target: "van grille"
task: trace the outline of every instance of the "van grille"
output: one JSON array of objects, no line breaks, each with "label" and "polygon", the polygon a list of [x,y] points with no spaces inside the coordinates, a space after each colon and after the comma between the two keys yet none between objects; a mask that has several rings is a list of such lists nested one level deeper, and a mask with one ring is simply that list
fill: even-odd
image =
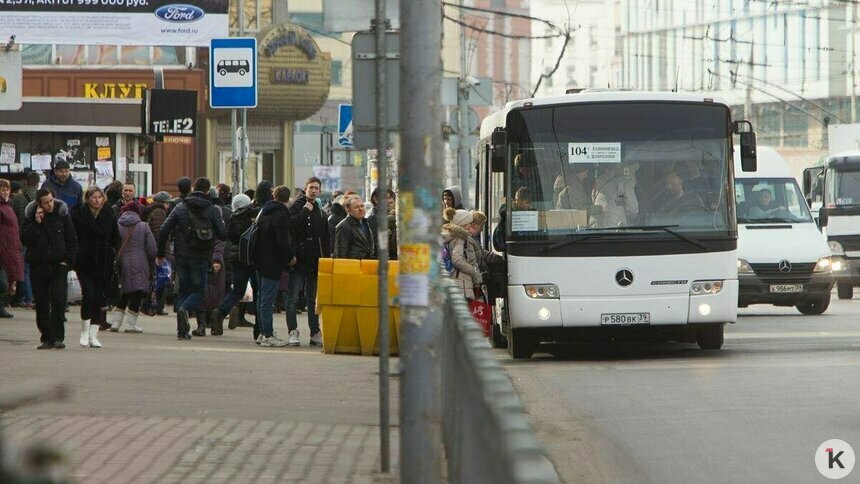
[{"label": "van grille", "polygon": [[791,269],[788,273],[780,271],[778,263],[770,263],[766,264],[749,264],[759,278],[763,281],[770,282],[805,282],[810,279],[814,270],[816,263],[801,263],[791,264]]}]

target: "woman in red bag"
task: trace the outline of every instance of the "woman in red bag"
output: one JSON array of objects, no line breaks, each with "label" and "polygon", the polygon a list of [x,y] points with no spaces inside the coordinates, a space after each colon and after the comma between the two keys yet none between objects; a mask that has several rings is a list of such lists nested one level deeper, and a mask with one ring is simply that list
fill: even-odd
[{"label": "woman in red bag", "polygon": [[76,270],[81,286],[82,295],[81,308],[81,328],[80,345],[84,347],[100,348],[101,344],[97,337],[100,324],[106,323],[104,309],[107,305],[108,286],[116,253],[119,247],[119,234],[115,216],[110,208],[106,206],[106,196],[100,187],[92,186],[85,191],[83,204],[76,205],[71,211],[71,217],[78,238],[79,248],[77,255]]}]

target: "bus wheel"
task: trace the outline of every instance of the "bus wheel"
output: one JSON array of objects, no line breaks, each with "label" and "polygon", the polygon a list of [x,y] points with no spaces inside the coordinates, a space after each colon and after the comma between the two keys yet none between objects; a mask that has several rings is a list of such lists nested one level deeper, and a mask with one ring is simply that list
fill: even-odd
[{"label": "bus wheel", "polygon": [[849,299],[853,299],[853,287],[851,284],[843,283],[837,283],[838,298],[842,300]]},{"label": "bus wheel", "polygon": [[798,311],[805,315],[820,315],[824,313],[828,307],[830,302],[830,295],[828,292],[823,298],[818,301],[814,302],[806,302],[797,304]]},{"label": "bus wheel", "polygon": [[508,351],[511,357],[515,359],[527,359],[532,357],[534,350],[534,344],[529,334],[523,329],[515,329],[511,328],[509,332],[508,343]]},{"label": "bus wheel", "polygon": [[711,324],[698,328],[696,336],[696,341],[699,347],[704,350],[715,349],[719,349],[722,347],[724,340],[724,323],[718,323],[716,324]]}]

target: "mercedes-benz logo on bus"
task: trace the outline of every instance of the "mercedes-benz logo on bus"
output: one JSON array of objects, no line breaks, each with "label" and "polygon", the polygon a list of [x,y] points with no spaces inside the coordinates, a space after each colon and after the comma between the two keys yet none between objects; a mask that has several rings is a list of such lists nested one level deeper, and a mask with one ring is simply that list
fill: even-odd
[{"label": "mercedes-benz logo on bus", "polygon": [[615,276],[615,280],[618,285],[622,287],[627,287],[631,285],[634,279],[633,273],[627,269],[622,269],[617,272]]},{"label": "mercedes-benz logo on bus", "polygon": [[791,272],[792,268],[791,264],[790,262],[786,260],[781,260],[778,265],[778,270],[779,268],[780,272],[786,273]]}]

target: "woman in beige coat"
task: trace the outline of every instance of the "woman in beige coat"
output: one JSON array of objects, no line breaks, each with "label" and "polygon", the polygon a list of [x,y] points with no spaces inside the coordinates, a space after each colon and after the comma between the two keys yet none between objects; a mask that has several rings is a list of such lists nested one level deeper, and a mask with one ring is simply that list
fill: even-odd
[{"label": "woman in beige coat", "polygon": [[483,283],[479,263],[480,254],[476,253],[473,245],[467,242],[471,236],[467,228],[473,221],[472,214],[468,211],[460,209],[456,210],[450,207],[445,209],[444,216],[446,223],[442,227],[442,239],[448,248],[454,269],[451,275],[464,290],[464,294],[467,299],[476,299],[476,289],[480,290],[481,284]]}]

